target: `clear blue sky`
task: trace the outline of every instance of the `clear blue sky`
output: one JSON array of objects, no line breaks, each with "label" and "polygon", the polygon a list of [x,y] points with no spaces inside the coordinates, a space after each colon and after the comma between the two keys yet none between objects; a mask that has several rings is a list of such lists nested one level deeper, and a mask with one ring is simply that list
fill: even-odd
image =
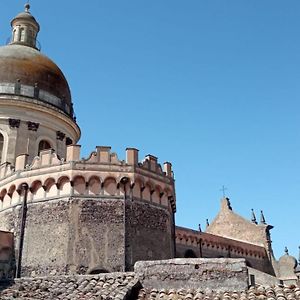
[{"label": "clear blue sky", "polygon": [[[300,1],[258,0],[191,0],[187,1],[155,0],[148,1],[134,0],[45,1],[31,0],[32,12],[41,24],[40,40],[43,52],[53,59],[63,70],[70,83],[77,117],[82,130],[83,155],[87,156],[97,145],[111,145],[121,159],[125,158],[125,147],[138,147],[141,157],[150,153],[159,157],[160,162],[171,161],[175,171],[177,195],[177,224],[194,228],[200,223],[204,226],[206,218],[212,219],[218,212],[222,194],[219,189],[225,185],[235,211],[248,218],[252,207],[259,214],[260,208],[264,210],[267,221],[275,226],[272,235],[276,256],[283,254],[284,245],[288,247],[293,255],[298,255],[300,215]],[[10,33],[10,20],[23,9],[24,0],[1,0],[0,19],[0,39],[4,44]]]}]

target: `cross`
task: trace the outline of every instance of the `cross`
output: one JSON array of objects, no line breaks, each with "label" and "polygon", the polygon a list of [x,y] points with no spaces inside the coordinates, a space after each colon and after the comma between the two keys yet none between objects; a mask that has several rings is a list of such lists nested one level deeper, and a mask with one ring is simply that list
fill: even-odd
[{"label": "cross", "polygon": [[223,192],[223,197],[224,199],[226,195],[225,192],[225,191],[228,189],[223,185],[221,189],[219,190]]}]

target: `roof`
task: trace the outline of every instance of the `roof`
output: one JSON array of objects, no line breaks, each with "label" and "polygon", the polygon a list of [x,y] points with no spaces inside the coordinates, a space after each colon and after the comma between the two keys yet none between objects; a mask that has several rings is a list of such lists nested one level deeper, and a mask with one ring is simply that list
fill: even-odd
[{"label": "roof", "polygon": [[179,289],[175,290],[173,289],[167,290],[163,289],[158,291],[153,289],[151,290],[141,289],[139,293],[139,300],[157,299],[166,300],[177,300],[181,299],[188,300],[240,300],[282,300],[286,300],[300,299],[300,288],[295,286],[288,287],[280,286],[265,286],[257,286],[255,287],[251,286],[247,291],[243,291],[221,292],[210,290],[193,290]]},{"label": "roof", "polygon": [[0,300],[21,299],[26,299],[30,300],[37,299],[47,299],[51,300],[56,299],[78,299],[82,300],[99,299],[111,299],[118,300],[125,299],[126,295],[130,292],[137,283],[133,273],[107,273],[109,274],[93,275],[61,276],[57,276],[37,278],[30,278],[16,279],[12,285],[3,290],[0,290]]},{"label": "roof", "polygon": [[182,288],[174,289],[148,289],[142,288],[134,274],[135,273],[107,273],[109,274],[95,275],[59,276],[36,278],[31,278],[17,279],[14,284],[7,288],[0,291],[0,300],[20,299],[24,300],[73,299],[79,299],[83,300],[92,299],[123,300],[129,299],[136,300],[160,299],[161,300],[260,300],[300,300],[300,288],[296,286],[285,287],[280,285],[274,286],[251,286],[247,291],[220,291],[208,289],[186,289]]}]

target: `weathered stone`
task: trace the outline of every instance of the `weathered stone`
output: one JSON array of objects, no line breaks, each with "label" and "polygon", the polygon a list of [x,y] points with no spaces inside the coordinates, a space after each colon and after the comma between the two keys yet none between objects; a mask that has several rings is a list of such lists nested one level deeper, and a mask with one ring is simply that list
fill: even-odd
[{"label": "weathered stone", "polygon": [[137,276],[144,288],[151,289],[151,288],[158,289],[178,289],[182,288],[189,289],[202,289],[204,290],[208,288],[215,290],[242,291],[247,289],[248,285],[248,273],[244,259],[170,259],[172,260],[158,261],[149,261],[137,262],[135,265],[135,271]]}]

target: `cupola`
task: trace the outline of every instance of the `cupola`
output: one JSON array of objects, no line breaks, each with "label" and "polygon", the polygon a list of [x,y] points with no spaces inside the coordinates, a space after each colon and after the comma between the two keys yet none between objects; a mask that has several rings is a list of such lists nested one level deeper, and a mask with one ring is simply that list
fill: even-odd
[{"label": "cupola", "polygon": [[19,44],[31,47],[36,48],[37,42],[37,35],[40,29],[40,27],[38,23],[35,19],[31,14],[29,10],[30,10],[30,6],[28,2],[25,6],[25,11],[19,14],[11,21],[12,31],[12,36],[10,44]]}]

